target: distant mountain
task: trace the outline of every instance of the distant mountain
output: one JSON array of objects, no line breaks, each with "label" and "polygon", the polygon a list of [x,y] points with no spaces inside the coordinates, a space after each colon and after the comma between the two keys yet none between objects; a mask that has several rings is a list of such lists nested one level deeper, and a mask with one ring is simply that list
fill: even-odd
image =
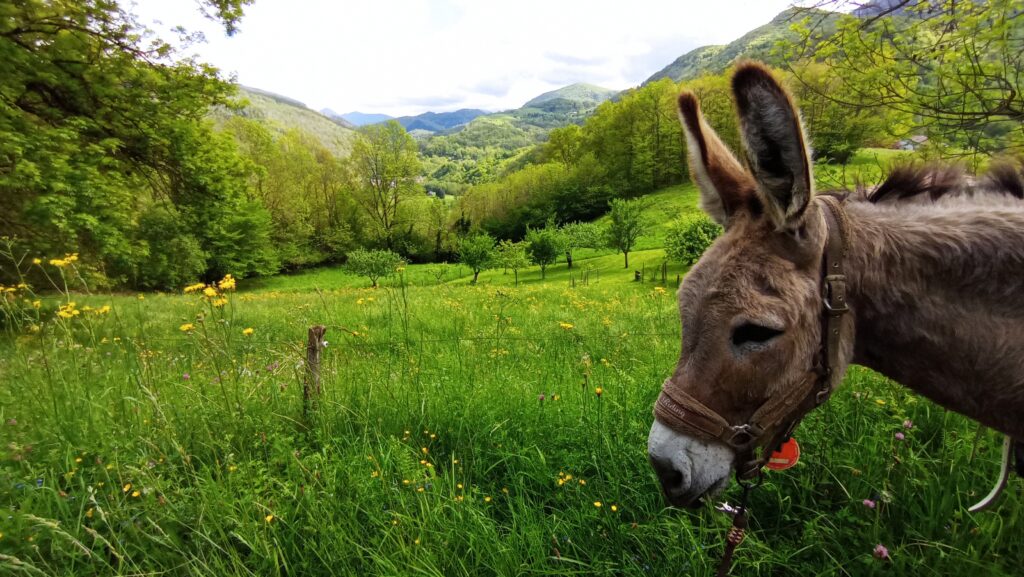
[{"label": "distant mountain", "polygon": [[617,91],[585,83],[577,83],[544,93],[528,101],[522,108],[543,108],[544,104],[558,99],[594,107],[615,95]]},{"label": "distant mountain", "polygon": [[251,87],[239,86],[238,91],[239,100],[247,101],[247,105],[239,110],[217,107],[210,113],[215,120],[224,120],[233,115],[259,120],[275,130],[282,132],[295,128],[314,136],[328,149],[340,156],[348,156],[355,133],[352,124],[342,118],[330,118],[307,107],[303,103],[288,97]]},{"label": "distant mountain", "polygon": [[376,113],[366,113],[355,111],[339,114],[329,109],[324,109],[320,111],[326,116],[334,118],[340,118],[345,120],[353,125],[358,127],[387,121],[395,117],[384,114]]},{"label": "distant mountain", "polygon": [[645,84],[664,78],[669,78],[676,82],[689,80],[707,73],[719,73],[725,70],[737,60],[743,58],[757,59],[773,65],[783,64],[774,53],[775,44],[782,39],[796,40],[796,34],[790,28],[792,24],[810,16],[814,25],[826,31],[834,30],[840,14],[821,10],[806,8],[790,8],[777,15],[772,21],[749,32],[740,38],[726,45],[713,45],[697,48],[679,57],[673,62],[646,80]]},{"label": "distant mountain", "polygon": [[397,118],[398,122],[408,131],[420,130],[432,132],[443,132],[466,124],[478,117],[488,113],[478,109],[461,109],[456,111],[439,113],[428,112],[413,116],[406,116]]}]

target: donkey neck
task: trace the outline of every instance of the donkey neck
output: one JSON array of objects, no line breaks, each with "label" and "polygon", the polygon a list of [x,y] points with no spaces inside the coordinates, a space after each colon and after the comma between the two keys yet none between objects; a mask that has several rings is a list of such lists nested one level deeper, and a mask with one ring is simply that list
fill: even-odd
[{"label": "donkey neck", "polygon": [[994,199],[952,199],[938,203],[881,205],[852,201],[845,203],[850,224],[847,270],[849,285],[849,301],[856,321],[853,362],[867,366],[943,405],[1020,440],[1024,437],[1024,204]]}]

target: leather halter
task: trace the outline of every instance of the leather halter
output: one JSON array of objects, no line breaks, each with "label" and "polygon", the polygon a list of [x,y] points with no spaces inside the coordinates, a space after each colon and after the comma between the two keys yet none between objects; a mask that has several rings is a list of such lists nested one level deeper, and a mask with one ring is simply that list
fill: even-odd
[{"label": "leather halter", "polygon": [[[845,212],[839,198],[832,196],[818,196],[827,232],[827,237],[822,257],[821,282],[822,301],[821,324],[821,345],[814,363],[799,382],[783,394],[771,397],[756,410],[746,423],[733,425],[718,413],[678,387],[670,379],[666,380],[654,410],[655,417],[670,428],[706,439],[720,440],[736,452],[736,473],[738,478],[747,479],[756,476],[767,461],[772,449],[787,439],[805,414],[826,401],[833,390],[833,375],[840,363],[841,318],[849,311],[846,293],[846,281],[843,264],[848,236]],[[766,433],[773,430],[777,432],[769,439],[765,439]],[[756,450],[759,446],[764,448],[758,457]]]}]

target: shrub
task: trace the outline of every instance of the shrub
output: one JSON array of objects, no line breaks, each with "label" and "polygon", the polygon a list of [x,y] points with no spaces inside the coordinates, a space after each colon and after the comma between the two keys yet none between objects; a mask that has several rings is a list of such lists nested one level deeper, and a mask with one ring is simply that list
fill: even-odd
[{"label": "shrub", "polygon": [[694,264],[711,244],[722,232],[723,228],[706,216],[701,215],[685,220],[680,220],[673,225],[666,236],[665,245],[666,254],[670,260],[678,262],[688,266]]},{"label": "shrub", "polygon": [[347,267],[355,274],[369,278],[373,287],[378,287],[378,279],[388,277],[396,273],[398,268],[405,263],[398,254],[388,250],[373,250],[357,249],[348,254]]}]

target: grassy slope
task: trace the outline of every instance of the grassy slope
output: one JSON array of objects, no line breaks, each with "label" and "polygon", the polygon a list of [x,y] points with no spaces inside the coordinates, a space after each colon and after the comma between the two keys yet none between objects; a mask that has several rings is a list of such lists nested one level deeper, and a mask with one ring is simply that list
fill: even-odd
[{"label": "grassy slope", "polygon": [[[0,573],[58,575],[170,574],[179,575],[625,575],[712,574],[729,520],[708,507],[695,513],[665,509],[643,452],[652,404],[679,353],[679,319],[671,284],[633,283],[615,254],[586,260],[595,271],[588,286],[571,287],[562,264],[539,283],[533,270],[518,289],[499,270],[486,273],[475,287],[464,276],[436,286],[428,265],[407,267],[403,282],[373,290],[339,270],[325,270],[252,285],[216,310],[198,295],[76,296],[77,307],[113,305],[110,314],[84,313],[67,322],[48,320],[43,331],[0,337],[0,507]],[[987,433],[974,453],[975,425],[867,371],[854,368],[827,406],[812,413],[797,431],[804,457],[793,471],[768,474],[765,486],[752,494],[753,527],[736,557],[736,575],[1016,575],[1024,551],[1021,495],[1009,490],[995,511],[971,516],[963,509],[987,489],[996,470],[996,438]],[[324,394],[318,418],[307,426],[300,415],[305,328],[319,322],[330,328],[322,368]],[[693,189],[660,192],[661,204],[693,208]],[[871,550],[879,542],[890,548],[891,562],[873,560]],[[658,250],[636,255],[660,262]]]}]

